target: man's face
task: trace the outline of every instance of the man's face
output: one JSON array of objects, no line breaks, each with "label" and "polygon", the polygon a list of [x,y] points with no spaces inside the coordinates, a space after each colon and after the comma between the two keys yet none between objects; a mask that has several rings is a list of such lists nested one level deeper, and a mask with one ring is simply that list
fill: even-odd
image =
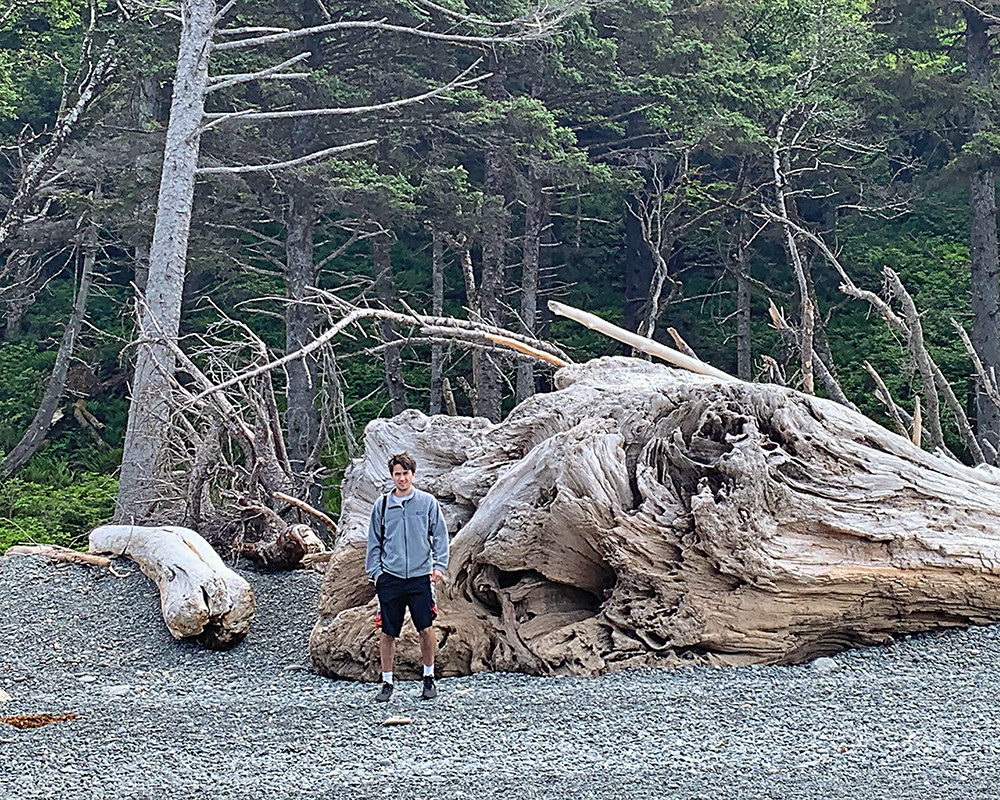
[{"label": "man's face", "polygon": [[400,464],[393,465],[392,479],[398,494],[403,495],[408,494],[412,488],[413,472],[404,468]]}]

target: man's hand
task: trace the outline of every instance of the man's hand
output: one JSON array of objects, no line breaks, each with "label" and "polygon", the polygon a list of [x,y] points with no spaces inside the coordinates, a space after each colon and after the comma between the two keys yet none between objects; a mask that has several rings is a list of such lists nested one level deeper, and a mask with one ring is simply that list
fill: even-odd
[{"label": "man's hand", "polygon": [[431,580],[436,583],[441,584],[445,583],[445,577],[444,573],[440,570],[434,569],[431,576]]}]

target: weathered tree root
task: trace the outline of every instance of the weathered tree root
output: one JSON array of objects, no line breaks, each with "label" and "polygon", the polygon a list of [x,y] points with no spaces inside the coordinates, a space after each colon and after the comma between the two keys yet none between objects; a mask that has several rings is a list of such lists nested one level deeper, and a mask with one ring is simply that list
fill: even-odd
[{"label": "weathered tree root", "polygon": [[[386,454],[405,448],[418,459],[417,482],[442,500],[452,537],[451,585],[440,597],[438,672],[447,676],[491,669],[546,674],[593,674],[633,665],[785,663],[801,661],[852,646],[882,643],[903,632],[1000,621],[1000,484],[993,474],[934,456],[847,408],[774,385],[723,382],[632,359],[614,358],[568,367],[557,372],[558,391],[523,402],[502,424],[410,413],[372,423],[366,431],[366,456],[348,472],[340,541],[327,570],[310,647],[314,665],[325,675],[373,679],[378,665],[371,593],[362,570],[368,513],[382,485]],[[416,637],[407,633],[401,647],[403,673],[418,667]]]}]

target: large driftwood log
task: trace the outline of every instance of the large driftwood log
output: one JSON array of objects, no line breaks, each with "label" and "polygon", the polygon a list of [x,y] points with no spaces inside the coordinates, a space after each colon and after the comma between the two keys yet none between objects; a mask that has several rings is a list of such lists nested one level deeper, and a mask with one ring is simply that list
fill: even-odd
[{"label": "large driftwood log", "polygon": [[255,612],[255,600],[248,582],[228,567],[206,541],[193,530],[177,526],[149,527],[122,525],[106,525],[94,529],[89,536],[89,552],[94,553],[109,553],[126,556],[136,562],[144,574],[156,583],[159,589],[163,616],[168,629],[175,638],[191,638],[209,649],[225,650],[234,646],[245,637]]},{"label": "large driftwood log", "polygon": [[[417,483],[441,498],[453,536],[449,586],[440,596],[438,673],[450,676],[486,670],[589,674],[635,665],[789,663],[855,646],[887,642],[896,634],[1000,620],[1000,483],[994,474],[931,455],[846,407],[773,385],[716,380],[637,360],[614,358],[564,368],[556,374],[557,392],[530,398],[501,423],[406,413],[390,420],[376,420],[366,430],[366,457],[349,471],[339,545],[328,567],[310,645],[313,663],[325,675],[361,679],[376,677],[377,655],[371,591],[363,573],[364,535],[371,504],[382,487],[387,453],[405,448],[418,459]],[[416,639],[405,635],[397,668],[405,674],[418,666]]]}]

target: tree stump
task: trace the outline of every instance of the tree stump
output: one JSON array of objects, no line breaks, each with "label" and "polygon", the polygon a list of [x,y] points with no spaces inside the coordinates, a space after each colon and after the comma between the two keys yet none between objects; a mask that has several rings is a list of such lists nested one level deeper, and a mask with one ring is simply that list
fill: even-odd
[{"label": "tree stump", "polygon": [[209,649],[226,650],[243,640],[255,613],[255,600],[248,582],[228,567],[206,541],[193,530],[177,526],[147,527],[123,525],[106,525],[94,529],[89,535],[89,552],[108,553],[130,557],[159,588],[163,617],[169,631],[176,639],[191,638]]},{"label": "tree stump", "polygon": [[[373,680],[378,668],[372,597],[363,568],[368,513],[382,485],[386,455],[406,448],[418,461],[417,484],[440,498],[453,537],[449,584],[440,595],[438,674],[458,675],[487,670],[589,675],[637,665],[794,663],[855,646],[889,642],[897,634],[1000,621],[1000,482],[992,471],[971,468],[931,454],[842,405],[770,384],[725,382],[634,359],[608,358],[563,368],[556,375],[557,391],[528,399],[502,423],[408,413],[368,425],[365,458],[352,466],[345,482],[341,540],[326,573],[310,648],[314,665],[326,675]],[[419,656],[412,631],[401,642],[399,671],[416,673]]]}]

